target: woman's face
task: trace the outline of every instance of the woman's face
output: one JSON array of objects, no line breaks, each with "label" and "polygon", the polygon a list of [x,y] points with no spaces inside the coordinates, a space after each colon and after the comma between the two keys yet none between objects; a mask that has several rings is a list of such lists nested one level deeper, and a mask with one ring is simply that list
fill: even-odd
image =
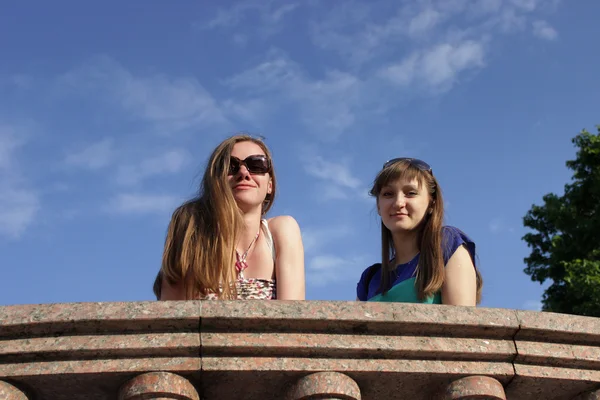
[{"label": "woman's face", "polygon": [[270,174],[264,170],[269,171],[270,160],[268,160],[265,153],[261,147],[255,143],[250,141],[243,141],[235,144],[232,150],[230,163],[231,167],[228,177],[229,183],[232,189],[234,197],[240,208],[244,211],[258,206],[262,207],[267,195],[272,193],[272,180]]},{"label": "woman's face", "polygon": [[383,224],[392,232],[412,231],[417,229],[429,211],[431,199],[425,184],[416,179],[408,180],[404,178],[400,178],[383,186],[377,197],[377,202],[378,212],[382,219]]}]

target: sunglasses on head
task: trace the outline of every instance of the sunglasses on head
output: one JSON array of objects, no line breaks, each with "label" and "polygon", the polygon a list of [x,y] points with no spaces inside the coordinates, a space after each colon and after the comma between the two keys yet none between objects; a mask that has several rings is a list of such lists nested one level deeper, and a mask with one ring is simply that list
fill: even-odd
[{"label": "sunglasses on head", "polygon": [[233,156],[230,157],[230,161],[228,175],[236,175],[239,171],[243,164],[250,174],[265,174],[269,172],[270,168],[270,163],[268,158],[264,155],[251,155],[243,160]]},{"label": "sunglasses on head", "polygon": [[432,173],[432,169],[430,165],[424,161],[417,159],[413,158],[402,157],[398,158],[395,158],[388,161],[384,163],[383,168],[386,168],[398,162],[402,161],[406,161],[410,163],[410,165],[411,165],[417,168],[422,171]]}]

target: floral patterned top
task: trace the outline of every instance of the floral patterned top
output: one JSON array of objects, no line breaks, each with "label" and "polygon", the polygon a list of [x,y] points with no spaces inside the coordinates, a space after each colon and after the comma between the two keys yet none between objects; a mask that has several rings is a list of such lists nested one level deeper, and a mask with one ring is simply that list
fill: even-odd
[{"label": "floral patterned top", "polygon": [[[237,299],[240,300],[250,300],[255,299],[268,300],[272,300],[276,299],[276,278],[270,279],[246,278],[242,274],[237,277],[236,283]],[[264,219],[261,221],[262,229],[265,234],[267,242],[271,250],[274,263],[276,259],[275,249],[272,235],[269,229],[267,221]],[[218,300],[218,295],[215,293],[210,293],[206,295],[198,298],[202,300]]]}]

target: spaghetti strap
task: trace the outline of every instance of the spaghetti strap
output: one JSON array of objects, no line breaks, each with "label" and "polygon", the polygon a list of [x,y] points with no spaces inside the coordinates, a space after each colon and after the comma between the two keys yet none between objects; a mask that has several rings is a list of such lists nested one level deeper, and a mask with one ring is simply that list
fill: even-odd
[{"label": "spaghetti strap", "polygon": [[268,226],[268,222],[266,219],[262,219],[261,222],[265,236],[265,237],[267,244],[271,250],[273,259],[274,263],[276,259],[276,253],[273,239],[272,235]]}]

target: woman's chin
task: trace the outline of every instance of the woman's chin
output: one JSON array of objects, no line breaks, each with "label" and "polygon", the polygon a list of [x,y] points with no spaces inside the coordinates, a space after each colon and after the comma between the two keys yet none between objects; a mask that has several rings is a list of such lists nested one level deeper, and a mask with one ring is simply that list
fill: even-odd
[{"label": "woman's chin", "polygon": [[413,227],[409,224],[401,221],[394,221],[396,222],[386,224],[387,229],[388,229],[393,233],[403,233],[411,231]]},{"label": "woman's chin", "polygon": [[262,206],[262,202],[258,201],[254,198],[249,198],[245,196],[240,196],[234,195],[235,200],[239,208],[244,212],[249,211],[255,208],[259,208]]}]

